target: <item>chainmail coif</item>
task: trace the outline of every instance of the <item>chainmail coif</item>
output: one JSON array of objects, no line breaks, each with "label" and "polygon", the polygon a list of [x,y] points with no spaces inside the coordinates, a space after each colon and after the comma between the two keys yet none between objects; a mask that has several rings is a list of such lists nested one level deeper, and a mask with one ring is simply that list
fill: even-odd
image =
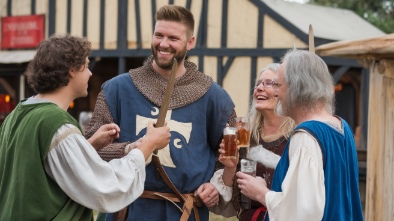
[{"label": "chainmail coif", "polygon": [[[174,109],[186,106],[194,102],[203,96],[209,89],[213,82],[212,78],[198,71],[196,66],[194,63],[185,60],[184,65],[186,69],[186,73],[182,76],[176,79],[175,78],[174,89],[171,96],[171,100],[169,105],[169,109]],[[167,86],[169,78],[161,75],[155,72],[152,66],[153,56],[149,56],[144,66],[129,71],[133,81],[138,90],[149,100],[157,106],[161,107],[162,102]]]}]

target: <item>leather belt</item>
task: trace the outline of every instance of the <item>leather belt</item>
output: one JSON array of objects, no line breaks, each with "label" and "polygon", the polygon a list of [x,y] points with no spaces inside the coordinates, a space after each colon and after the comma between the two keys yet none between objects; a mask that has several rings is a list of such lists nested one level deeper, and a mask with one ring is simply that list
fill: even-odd
[{"label": "leather belt", "polygon": [[[196,221],[200,221],[198,210],[197,206],[198,207],[204,206],[203,205],[203,203],[199,197],[195,197],[193,193],[181,194],[184,200],[179,199],[179,198],[178,194],[157,192],[145,190],[144,191],[140,197],[143,198],[153,199],[158,200],[166,200],[170,202],[178,208],[182,214],[180,221],[187,221],[191,213],[192,208],[193,209],[195,218]],[[184,203],[182,208],[179,207],[177,203],[181,203],[183,202]]]}]

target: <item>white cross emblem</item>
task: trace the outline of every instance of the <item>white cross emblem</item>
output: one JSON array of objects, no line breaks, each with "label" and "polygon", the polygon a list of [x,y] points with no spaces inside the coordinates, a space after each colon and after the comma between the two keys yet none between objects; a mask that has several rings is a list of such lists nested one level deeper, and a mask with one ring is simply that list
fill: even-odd
[{"label": "white cross emblem", "polygon": [[[176,122],[178,121],[171,120],[172,110],[168,110],[166,115],[166,119],[167,125],[170,129],[170,131],[174,131],[182,135],[185,139],[188,144],[189,142],[192,129],[192,123]],[[156,121],[159,111],[158,107],[153,107],[154,111],[151,111],[152,116],[156,118],[147,118],[136,114],[136,135],[138,135],[141,131],[147,127],[149,121]],[[157,154],[160,159],[161,165],[169,167],[176,168],[171,158],[169,144],[165,148],[158,150]],[[182,148],[182,145],[180,143],[181,139],[177,138],[173,140],[173,145],[177,148]],[[147,161],[149,164],[151,160],[151,155]]]}]

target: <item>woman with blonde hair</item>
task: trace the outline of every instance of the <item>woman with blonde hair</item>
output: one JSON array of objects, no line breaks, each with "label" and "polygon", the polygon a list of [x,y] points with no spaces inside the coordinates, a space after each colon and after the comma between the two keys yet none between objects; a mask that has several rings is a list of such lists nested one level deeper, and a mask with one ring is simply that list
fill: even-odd
[{"label": "woman with blonde hair", "polygon": [[[273,63],[262,69],[256,80],[253,95],[253,99],[248,116],[251,128],[251,136],[250,149],[247,155],[247,159],[257,161],[256,176],[260,176],[266,180],[270,187],[275,168],[287,143],[287,139],[295,125],[294,121],[290,118],[276,115],[275,109],[278,103],[278,99],[275,95],[273,87],[274,79],[276,79],[276,72],[281,64]],[[219,205],[210,208],[212,212],[228,217],[238,215],[239,220],[262,220],[267,212],[266,208],[261,204],[256,201],[252,201],[251,208],[244,208],[239,201],[239,195],[240,193],[235,180],[233,179],[236,172],[238,159],[230,159],[221,157],[224,151],[222,147],[220,151],[219,161],[225,165],[224,169],[217,171],[211,181],[217,188],[221,196]]]}]

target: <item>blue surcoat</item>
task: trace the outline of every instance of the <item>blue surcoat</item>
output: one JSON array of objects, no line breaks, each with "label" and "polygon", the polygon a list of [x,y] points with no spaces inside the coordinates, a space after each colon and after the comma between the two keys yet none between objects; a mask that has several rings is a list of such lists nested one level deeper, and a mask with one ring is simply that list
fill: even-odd
[{"label": "blue surcoat", "polygon": [[[196,101],[185,106],[168,111],[166,120],[171,130],[171,136],[166,159],[161,161],[167,174],[178,190],[182,193],[193,193],[200,185],[209,181],[213,174],[216,160],[214,153],[218,147],[222,132],[234,109],[234,105],[228,94],[216,83],[212,83],[207,92]],[[131,78],[129,73],[125,73],[110,80],[103,85],[103,89],[106,101],[115,123],[119,124],[121,131],[118,142],[134,141],[145,135],[148,121],[157,119],[159,107],[156,106],[142,94],[138,90]],[[179,220],[181,213],[176,207],[166,200],[155,200],[143,198],[139,198],[128,207],[128,220]],[[149,163],[146,167],[146,173],[145,190],[173,193],[158,174],[153,163]],[[204,206],[199,209],[200,220],[209,220],[208,209]],[[108,213],[107,220],[113,220],[112,215]],[[194,220],[193,213],[188,220]]]},{"label": "blue surcoat", "polygon": [[[309,121],[302,123],[293,130],[303,129],[316,138],[322,151],[325,189],[325,205],[323,217],[323,221],[363,221],[358,179],[358,162],[355,142],[353,134],[348,123],[341,118],[344,134],[341,133],[325,123],[317,121]],[[280,160],[275,170],[273,179],[272,190],[278,192],[282,191],[281,186],[289,167],[289,152],[288,148],[291,138],[286,147]],[[265,220],[269,220],[268,215]]]}]

